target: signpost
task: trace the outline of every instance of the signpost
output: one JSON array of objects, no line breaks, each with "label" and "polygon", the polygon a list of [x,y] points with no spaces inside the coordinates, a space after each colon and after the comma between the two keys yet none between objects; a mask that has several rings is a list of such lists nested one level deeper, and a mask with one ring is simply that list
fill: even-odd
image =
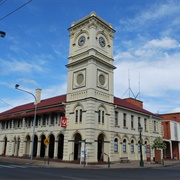
[{"label": "signpost", "polygon": [[49,144],[49,139],[47,137],[44,141],[44,143],[47,147]]},{"label": "signpost", "polygon": [[[46,151],[47,149],[47,147],[49,144],[50,143],[48,138],[47,137],[44,141]],[[49,164],[49,154],[48,156],[48,166]]]},{"label": "signpost", "polygon": [[[86,148],[86,144],[93,144],[90,142],[86,142],[86,139],[84,140],[79,141],[79,143],[84,143],[84,148],[81,148],[81,159],[83,156],[84,160],[84,168],[85,166],[85,161],[87,166],[87,158],[88,150]],[[81,160],[80,158],[80,162],[81,164]]]}]

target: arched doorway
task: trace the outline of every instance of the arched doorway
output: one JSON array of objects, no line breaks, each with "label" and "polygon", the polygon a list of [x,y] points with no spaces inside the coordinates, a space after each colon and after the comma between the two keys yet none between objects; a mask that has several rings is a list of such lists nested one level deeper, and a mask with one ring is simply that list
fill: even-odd
[{"label": "arched doorway", "polygon": [[51,134],[49,138],[50,139],[49,148],[49,156],[48,154],[49,158],[53,158],[54,156],[54,146],[55,140],[54,135]]},{"label": "arched doorway", "polygon": [[42,135],[41,138],[41,144],[40,157],[45,157],[45,151],[46,145],[45,147],[44,140],[46,139],[45,135]]},{"label": "arched doorway", "polygon": [[30,155],[30,136],[28,134],[26,137],[26,148],[25,155],[28,156]]},{"label": "arched doorway", "polygon": [[104,143],[104,135],[102,134],[101,133],[98,137],[98,144],[97,149],[98,147],[97,152],[97,157],[98,161],[103,161],[103,157]]},{"label": "arched doorway", "polygon": [[62,134],[61,133],[58,137],[58,154],[57,155],[58,159],[63,159],[63,155],[64,141],[64,135]]},{"label": "arched doorway", "polygon": [[5,137],[4,140],[4,147],[3,154],[5,157],[6,153],[7,143],[7,137]]},{"label": "arched doorway", "polygon": [[34,136],[34,140],[33,153],[33,157],[36,157],[37,155],[37,149],[38,143],[38,139],[37,135]]},{"label": "arched doorway", "polygon": [[78,133],[76,133],[74,137],[75,137],[74,140],[75,140],[74,145],[74,160],[76,160],[80,159],[81,145],[82,144],[78,142],[82,140],[80,139],[82,139],[80,134]]}]

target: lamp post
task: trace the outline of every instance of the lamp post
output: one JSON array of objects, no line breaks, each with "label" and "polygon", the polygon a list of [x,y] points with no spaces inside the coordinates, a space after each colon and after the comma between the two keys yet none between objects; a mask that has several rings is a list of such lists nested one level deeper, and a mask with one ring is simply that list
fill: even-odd
[{"label": "lamp post", "polygon": [[0,31],[0,37],[4,38],[6,34],[4,31]]},{"label": "lamp post", "polygon": [[140,134],[140,167],[144,167],[144,164],[142,152],[142,131],[143,129],[140,123],[138,126],[138,130]]},{"label": "lamp post", "polygon": [[35,129],[36,119],[37,104],[37,100],[35,95],[32,93],[22,89],[20,89],[18,84],[16,84],[15,87],[15,89],[19,90],[26,93],[30,94],[34,97],[35,101],[35,105],[34,116],[33,126],[32,137],[32,141],[31,152],[30,163],[32,163],[33,157],[34,142]]}]

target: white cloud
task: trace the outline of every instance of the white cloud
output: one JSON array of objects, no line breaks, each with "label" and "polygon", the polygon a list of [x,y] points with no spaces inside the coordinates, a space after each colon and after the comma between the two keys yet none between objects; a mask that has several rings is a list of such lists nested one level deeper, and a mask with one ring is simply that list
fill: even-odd
[{"label": "white cloud", "polygon": [[[151,28],[156,28],[155,25],[155,21],[162,20],[162,19],[171,18],[172,20],[165,24],[167,26],[165,27],[170,27],[172,25],[176,26],[180,24],[179,16],[180,14],[180,10],[179,12],[180,6],[180,1],[179,1],[173,0],[175,1],[163,1],[162,3],[158,2],[152,4],[154,5],[144,7],[143,10],[140,10],[139,13],[137,13],[135,17],[130,19],[120,20],[120,24],[121,24],[126,28],[124,29],[129,30],[131,31],[135,29],[139,29],[139,30],[143,29],[148,26],[150,25],[148,24],[154,23],[154,26],[151,26]],[[141,26],[143,26],[143,28],[138,28]]]},{"label": "white cloud", "polygon": [[[165,101],[169,100],[169,104],[161,105],[163,104],[157,103],[153,107],[151,102],[151,108],[149,104],[148,106],[149,110],[155,110],[158,105],[163,109],[168,109],[164,106],[170,106],[174,100],[172,100],[172,94],[180,91],[180,79],[177,77],[180,77],[180,73],[179,69],[180,65],[180,52],[172,55],[167,56],[164,60],[149,61],[143,60],[139,61],[135,60],[127,61],[120,61],[116,63],[115,78],[114,85],[115,83],[115,95],[120,97],[129,89],[128,73],[129,70],[130,82],[130,86],[132,90],[136,96],[139,91],[139,81],[140,83],[140,87],[141,95],[147,98],[158,99],[162,98],[164,102]],[[129,96],[128,91],[123,98]],[[177,107],[178,109],[178,102]],[[131,96],[132,98],[132,93]]]},{"label": "white cloud", "polygon": [[125,60],[130,59],[134,58],[133,57],[130,53],[131,52],[120,52],[114,56],[114,59],[127,59]]},{"label": "white cloud", "polygon": [[168,37],[165,37],[161,39],[154,39],[148,42],[147,41],[147,45],[146,43],[143,48],[147,49],[150,48],[157,48],[168,49],[172,49],[180,47],[180,44],[174,39],[172,39]]},{"label": "white cloud", "polygon": [[63,84],[51,86],[45,89],[42,89],[42,99],[43,99],[56,96],[63,95],[61,94],[66,94],[67,84],[68,83],[65,83]]},{"label": "white cloud", "polygon": [[24,72],[29,73],[33,71],[43,71],[42,64],[46,63],[43,61],[38,61],[38,63],[32,62],[30,63],[26,61],[13,59],[5,61],[5,60],[0,59],[0,61],[1,73],[6,74],[12,73],[13,72],[17,72],[21,73]]},{"label": "white cloud", "polygon": [[25,84],[23,83],[34,85],[38,85],[38,84],[35,80],[24,78],[20,78],[19,80],[18,78],[16,82],[19,82]]},{"label": "white cloud", "polygon": [[[2,99],[2,102],[0,99],[0,113],[4,111],[8,110],[14,107],[25,104],[32,102],[34,102],[34,98],[30,95],[26,93],[21,92],[17,90],[15,91],[13,88],[13,95],[14,93],[19,94],[20,92],[21,96],[17,98],[18,97],[10,98],[6,98]],[[44,99],[53,97],[61,95],[66,93],[67,84],[65,83],[63,84],[50,86],[45,89],[42,89],[41,95],[41,99]],[[34,94],[35,96],[35,89],[31,89],[26,87],[22,87],[22,89],[23,89]]]}]

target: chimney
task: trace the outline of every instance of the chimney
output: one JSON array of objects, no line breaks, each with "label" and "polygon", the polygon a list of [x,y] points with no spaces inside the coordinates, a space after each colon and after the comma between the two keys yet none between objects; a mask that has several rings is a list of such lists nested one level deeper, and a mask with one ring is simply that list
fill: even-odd
[{"label": "chimney", "polygon": [[143,108],[143,102],[139,100],[131,98],[126,98],[123,100],[125,100],[141,108]]},{"label": "chimney", "polygon": [[41,102],[41,91],[42,89],[41,88],[37,88],[36,91],[36,96],[37,104]]}]

